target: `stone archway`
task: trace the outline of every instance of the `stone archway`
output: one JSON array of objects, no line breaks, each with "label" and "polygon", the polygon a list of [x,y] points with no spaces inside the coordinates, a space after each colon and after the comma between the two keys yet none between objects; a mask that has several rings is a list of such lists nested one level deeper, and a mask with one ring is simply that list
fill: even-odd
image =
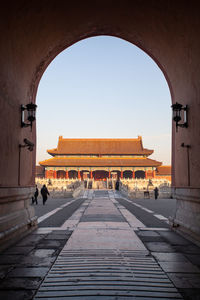
[{"label": "stone archway", "polygon": [[[34,102],[41,76],[51,61],[63,50],[74,43],[84,38],[99,35],[110,35],[122,38],[138,46],[154,59],[164,74],[169,86],[173,103],[180,102],[184,105],[189,105],[189,125],[188,129],[180,128],[177,133],[173,124],[172,141],[172,180],[176,197],[178,202],[176,216],[172,222],[179,225],[179,229],[185,231],[194,237],[199,238],[200,220],[199,222],[200,206],[199,202],[200,188],[199,164],[200,138],[199,130],[200,126],[199,112],[200,98],[199,100],[200,88],[199,81],[200,75],[199,60],[200,44],[199,40],[200,32],[200,23],[197,2],[179,1],[171,1],[161,2],[156,0],[116,1],[115,2],[106,0],[93,2],[86,0],[78,6],[72,2],[49,0],[48,4],[44,1],[25,2],[21,0],[11,3],[5,3],[0,20],[1,25],[0,62],[1,67],[0,74],[0,103],[1,111],[0,126],[1,130],[0,149],[1,162],[0,167],[0,197],[3,203],[9,207],[3,216],[5,221],[2,225],[3,233],[1,243],[19,238],[21,233],[25,232],[35,223],[34,210],[27,204],[33,192],[35,168],[35,150],[31,153],[24,147],[21,152],[23,163],[19,167],[19,144],[23,145],[24,139],[27,138],[35,144],[36,140],[35,123],[31,132],[29,128],[20,128],[20,105]],[[182,142],[190,146],[189,163],[187,163],[187,153],[185,148],[181,146]],[[10,199],[12,199],[13,207],[18,207],[18,223],[15,219]],[[8,214],[11,221],[7,221]],[[18,233],[15,228],[19,228]]]}]

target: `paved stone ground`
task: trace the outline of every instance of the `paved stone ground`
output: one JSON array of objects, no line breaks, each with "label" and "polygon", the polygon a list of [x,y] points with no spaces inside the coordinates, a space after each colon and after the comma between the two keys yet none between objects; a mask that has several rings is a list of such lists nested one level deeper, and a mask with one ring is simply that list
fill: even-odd
[{"label": "paved stone ground", "polygon": [[45,299],[75,299],[164,299],[181,299],[180,293],[185,300],[200,300],[200,248],[190,242],[174,232],[165,227],[150,228],[146,226],[132,214],[133,212],[120,204],[119,194],[105,191],[90,191],[83,196],[84,201],[81,206],[65,223],[61,230],[54,228],[40,228],[9,249],[0,254],[0,299],[18,300]]},{"label": "paved stone ground", "polygon": [[190,300],[195,300],[200,299],[200,248],[193,244],[176,233],[171,231],[149,230],[147,231],[143,230],[139,230],[135,232],[141,240],[161,267],[165,272],[170,279],[174,284],[176,288],[180,291],[184,298]]},{"label": "paved stone ground", "polygon": [[40,234],[36,231],[26,237],[18,243],[0,254],[0,299],[5,300],[24,300],[33,299],[34,296],[41,283],[55,261],[57,257],[69,238],[72,232],[63,230]]},{"label": "paved stone ground", "polygon": [[[171,230],[167,224],[159,220],[152,219],[152,215],[146,223],[151,222],[156,226],[153,228],[148,227],[144,228],[138,227],[135,232],[167,275],[182,295],[184,299],[189,300],[200,300],[200,248],[188,240]],[[142,220],[144,216],[138,208],[130,204],[124,199],[119,197],[119,195],[116,195],[116,198],[119,203],[124,204],[127,209],[132,212],[137,211],[137,216],[142,216]]]}]

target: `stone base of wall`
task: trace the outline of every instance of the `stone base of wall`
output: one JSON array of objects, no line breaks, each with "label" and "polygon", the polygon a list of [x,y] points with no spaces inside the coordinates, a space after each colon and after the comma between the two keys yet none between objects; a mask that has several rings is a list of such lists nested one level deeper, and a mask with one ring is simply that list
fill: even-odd
[{"label": "stone base of wall", "polygon": [[7,248],[25,235],[30,232],[37,227],[37,219],[35,216],[35,212],[34,208],[30,204],[30,200],[33,194],[35,189],[31,187],[26,188],[20,187],[21,188],[9,187],[11,188],[5,187],[1,187],[0,190],[0,251]]},{"label": "stone base of wall", "polygon": [[170,217],[170,223],[174,229],[175,230],[181,233],[181,232],[188,236],[191,240],[198,242],[196,243],[200,243],[200,189],[196,188],[175,188],[174,191],[174,198],[176,198],[177,202],[175,215]]}]

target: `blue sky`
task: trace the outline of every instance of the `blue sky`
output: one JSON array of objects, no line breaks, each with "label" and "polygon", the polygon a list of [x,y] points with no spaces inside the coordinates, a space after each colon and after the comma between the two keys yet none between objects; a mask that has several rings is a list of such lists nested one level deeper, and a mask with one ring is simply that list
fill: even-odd
[{"label": "blue sky", "polygon": [[154,149],[154,153],[150,158],[161,161],[165,164],[171,164],[171,99],[169,89],[163,74],[154,61],[143,51],[129,42],[118,38],[106,36],[102,36],[85,39],[71,46],[61,53],[54,59],[45,72],[40,82],[37,95],[37,162],[51,157],[46,153],[47,149],[56,148],[59,134],[66,138],[80,138],[84,137],[99,138],[135,138],[140,134],[143,138],[143,146],[150,149]]}]

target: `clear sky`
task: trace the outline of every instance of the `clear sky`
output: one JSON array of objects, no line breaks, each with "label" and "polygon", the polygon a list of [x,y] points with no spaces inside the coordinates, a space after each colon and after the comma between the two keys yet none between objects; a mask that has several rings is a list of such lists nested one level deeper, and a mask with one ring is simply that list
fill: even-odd
[{"label": "clear sky", "polygon": [[65,138],[82,138],[86,137],[97,138],[135,138],[140,134],[143,139],[143,146],[150,149],[154,149],[154,154],[149,157],[161,161],[165,164],[171,164],[171,99],[169,89],[165,77],[154,61],[143,51],[129,42],[118,38],[106,36],[102,36],[85,39],[71,46],[61,53],[54,59],[45,72],[40,82],[37,95],[37,163],[50,157],[45,150],[57,147],[58,138],[61,134]]}]

